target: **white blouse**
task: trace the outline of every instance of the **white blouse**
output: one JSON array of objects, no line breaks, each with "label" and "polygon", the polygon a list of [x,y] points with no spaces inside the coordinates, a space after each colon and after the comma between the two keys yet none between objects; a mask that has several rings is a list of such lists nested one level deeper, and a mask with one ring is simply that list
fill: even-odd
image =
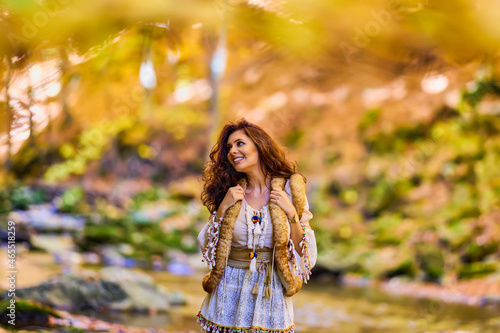
[{"label": "white blouse", "polygon": [[[313,216],[309,209],[309,203],[306,195],[305,205],[300,222],[304,227],[306,232],[306,239],[310,265],[309,269],[315,266],[317,258],[317,248],[314,230],[310,227],[309,222]],[[232,242],[232,247],[247,247],[247,226],[245,218],[245,209],[248,204],[245,199],[243,200],[241,209],[237,218],[235,224]],[[206,248],[208,239],[208,230],[212,222],[210,219],[200,232],[198,236],[198,241],[200,248],[202,251]],[[273,248],[273,234],[272,225],[268,226],[264,241],[264,247]],[[294,246],[293,249],[294,255],[297,263],[300,263],[298,268],[300,272],[305,272],[303,257],[299,255]],[[287,180],[284,191],[292,202],[291,188],[290,190],[289,180]],[[268,204],[260,210],[263,211],[270,217]],[[291,235],[289,223],[286,223],[288,234]],[[289,262],[291,271],[293,272],[292,261]],[[290,237],[290,241],[294,245],[292,240]]]}]

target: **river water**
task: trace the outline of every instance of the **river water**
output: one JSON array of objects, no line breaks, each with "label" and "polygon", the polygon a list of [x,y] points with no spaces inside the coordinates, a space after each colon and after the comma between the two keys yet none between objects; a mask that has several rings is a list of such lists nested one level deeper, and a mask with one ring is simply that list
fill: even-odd
[{"label": "river water", "polygon": [[[309,333],[325,332],[360,333],[392,333],[443,332],[447,331],[487,333],[500,332],[500,308],[482,308],[400,296],[394,296],[372,288],[338,286],[333,283],[312,281],[305,285],[293,298],[295,312],[296,332]],[[200,327],[196,320],[197,313],[205,294],[201,287],[202,272],[189,276],[178,276],[163,272],[151,272],[156,281],[170,290],[180,290],[186,294],[188,306],[174,307],[171,314],[154,316],[138,315],[115,315],[111,317],[99,315],[102,319],[108,319],[130,325],[148,327],[156,327],[182,331],[191,330],[198,332]]]},{"label": "river water", "polygon": [[[500,308],[481,308],[422,299],[391,295],[373,288],[338,286],[331,282],[322,282],[311,280],[293,298],[295,312],[296,332],[307,333],[325,332],[360,333],[376,333],[381,332],[390,333],[445,332],[449,331],[483,333],[500,333]],[[179,331],[191,330],[199,333],[200,327],[195,318],[205,294],[201,286],[201,280],[206,271],[196,270],[194,275],[176,275],[163,271],[148,271],[155,281],[171,291],[181,291],[186,296],[187,306],[173,307],[171,313],[154,315],[87,313],[87,315],[102,319],[134,326],[161,328]],[[53,275],[61,272],[61,266],[56,264],[50,254],[42,253],[25,253],[18,256],[16,263],[19,267],[18,278],[18,288],[36,285]],[[1,251],[1,261],[6,262],[6,251]],[[6,288],[6,280],[0,282],[1,287]]]}]

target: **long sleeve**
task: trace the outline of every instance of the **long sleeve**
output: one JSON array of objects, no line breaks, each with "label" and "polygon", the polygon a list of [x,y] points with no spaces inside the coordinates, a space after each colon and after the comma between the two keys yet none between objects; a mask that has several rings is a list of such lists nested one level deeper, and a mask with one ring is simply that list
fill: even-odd
[{"label": "long sleeve", "polygon": [[200,247],[205,265],[212,269],[215,264],[215,256],[219,238],[219,234],[222,217],[219,222],[215,220],[218,211],[213,211],[208,221],[204,227],[200,232],[197,238]]},{"label": "long sleeve", "polygon": [[[314,230],[310,226],[309,221],[314,217],[310,210],[307,195],[306,195],[303,213],[299,222],[300,222],[304,230],[305,235],[299,245],[302,249],[303,254],[301,257],[295,249],[294,243],[290,236],[289,243],[289,251],[290,259],[289,263],[291,271],[295,271],[297,275],[301,275],[306,284],[308,279],[309,279],[310,271],[315,265],[317,260],[317,248]],[[291,200],[291,191],[288,182],[285,189]]]},{"label": "long sleeve", "polygon": [[211,220],[209,220],[201,230],[197,238],[200,249],[202,251],[206,248],[208,237],[208,231],[210,227],[211,224]]}]

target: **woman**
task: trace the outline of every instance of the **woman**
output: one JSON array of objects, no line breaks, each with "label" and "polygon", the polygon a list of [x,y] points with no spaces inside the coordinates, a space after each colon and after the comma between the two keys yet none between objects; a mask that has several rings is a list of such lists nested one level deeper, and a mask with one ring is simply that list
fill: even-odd
[{"label": "woman", "polygon": [[315,265],[317,253],[314,231],[308,225],[312,217],[306,195],[304,178],[286,158],[284,152],[263,129],[244,120],[226,124],[210,154],[210,160],[204,174],[203,202],[212,214],[198,237],[205,263],[212,269],[203,279],[202,285],[207,294],[201,306],[198,318],[204,332],[295,332],[292,297],[309,278],[311,268]]}]

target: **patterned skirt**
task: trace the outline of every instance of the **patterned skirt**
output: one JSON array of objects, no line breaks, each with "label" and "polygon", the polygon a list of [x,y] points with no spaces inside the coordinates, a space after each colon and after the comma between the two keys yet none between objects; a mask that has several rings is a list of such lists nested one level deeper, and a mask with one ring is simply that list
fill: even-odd
[{"label": "patterned skirt", "polygon": [[[272,274],[272,297],[264,297],[264,283],[265,275],[258,272],[251,272],[250,269],[232,267],[228,265],[225,269],[224,274],[219,284],[203,301],[198,316],[198,320],[205,332],[226,333],[266,333],[277,332],[294,333],[294,318],[292,298],[284,296],[282,285],[275,268]],[[256,280],[258,284],[258,294],[251,294]]]}]

